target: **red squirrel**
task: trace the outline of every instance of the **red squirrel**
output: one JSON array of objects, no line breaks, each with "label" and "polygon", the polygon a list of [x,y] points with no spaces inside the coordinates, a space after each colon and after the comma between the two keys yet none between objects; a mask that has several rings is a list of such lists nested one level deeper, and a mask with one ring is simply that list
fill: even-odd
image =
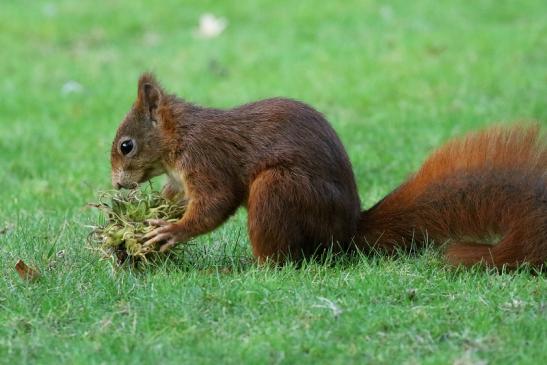
[{"label": "red squirrel", "polygon": [[346,251],[356,248],[367,251],[375,247],[389,252],[414,245],[423,245],[427,240],[447,245],[446,258],[452,264],[469,266],[480,262],[497,267],[514,267],[525,262],[539,266],[547,260],[547,148],[536,127],[495,127],[449,142],[430,156],[419,171],[373,207],[362,212],[355,179],[349,158],[338,136],[322,114],[302,102],[281,98],[262,100],[225,110],[197,106],[165,92],[153,75],[146,73],[139,78],[137,99],[117,130],[111,149],[112,183],[115,188],[133,188],[155,176],[167,173],[168,181],[162,192],[170,199],[187,199],[187,209],[179,221],[171,224],[161,221],[151,221],[156,228],[146,235],[146,243],[163,251],[219,227],[242,205],[248,211],[248,231],[254,255],[260,262],[298,260],[329,250]]}]

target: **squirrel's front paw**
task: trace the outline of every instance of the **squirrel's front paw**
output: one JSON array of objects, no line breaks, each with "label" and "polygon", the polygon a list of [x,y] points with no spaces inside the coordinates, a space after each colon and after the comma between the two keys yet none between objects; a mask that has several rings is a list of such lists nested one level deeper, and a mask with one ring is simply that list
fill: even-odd
[{"label": "squirrel's front paw", "polygon": [[142,237],[146,240],[143,245],[148,246],[155,247],[159,246],[159,251],[163,252],[167,251],[177,244],[185,242],[187,238],[179,225],[170,223],[160,220],[152,220],[148,223],[158,227],[148,233]]}]

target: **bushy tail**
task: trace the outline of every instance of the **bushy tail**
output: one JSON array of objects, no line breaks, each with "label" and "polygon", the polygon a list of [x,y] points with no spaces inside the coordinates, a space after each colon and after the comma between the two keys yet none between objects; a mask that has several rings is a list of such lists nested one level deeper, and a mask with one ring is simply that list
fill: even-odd
[{"label": "bushy tail", "polygon": [[364,249],[375,247],[389,251],[399,247],[405,248],[431,240],[438,244],[447,244],[446,258],[453,264],[472,265],[479,262],[498,267],[505,266],[514,267],[524,262],[539,266],[547,261],[547,147],[538,126],[514,126],[510,127],[494,127],[450,141],[430,156],[417,173],[372,208],[362,213],[359,230],[360,243]]}]

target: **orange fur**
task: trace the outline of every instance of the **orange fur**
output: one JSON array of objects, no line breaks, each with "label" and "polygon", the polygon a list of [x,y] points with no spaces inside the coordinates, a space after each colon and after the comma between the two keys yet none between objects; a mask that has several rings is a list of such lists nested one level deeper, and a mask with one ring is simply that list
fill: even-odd
[{"label": "orange fur", "polygon": [[537,126],[493,127],[449,142],[431,155],[416,174],[371,209],[362,213],[359,236],[365,239],[360,243],[365,247],[369,244],[391,252],[397,247],[408,247],[413,243],[419,245],[429,239],[438,244],[448,243],[446,258],[453,264],[471,265],[479,262],[498,267],[505,265],[511,267],[526,262],[541,266],[547,258],[547,149]]}]

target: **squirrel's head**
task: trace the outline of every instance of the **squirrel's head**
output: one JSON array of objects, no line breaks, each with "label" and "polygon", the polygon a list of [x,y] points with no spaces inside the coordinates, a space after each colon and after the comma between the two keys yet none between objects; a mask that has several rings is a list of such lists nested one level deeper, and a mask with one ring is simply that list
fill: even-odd
[{"label": "squirrel's head", "polygon": [[158,125],[158,109],[161,105],[164,92],[153,76],[146,73],[139,78],[137,99],[128,113],[118,128],[116,135],[113,141],[111,152],[111,162],[112,184],[115,188],[133,188],[155,176],[161,175],[164,171],[162,164],[163,145]]}]

